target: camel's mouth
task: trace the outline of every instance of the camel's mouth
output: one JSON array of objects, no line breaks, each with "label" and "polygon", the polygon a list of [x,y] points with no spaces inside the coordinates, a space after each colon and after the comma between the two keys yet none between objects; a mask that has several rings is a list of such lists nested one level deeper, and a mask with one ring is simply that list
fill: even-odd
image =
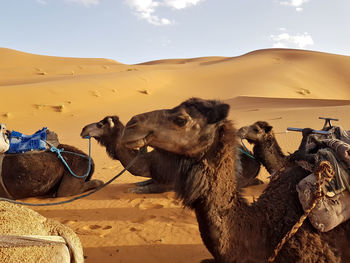
[{"label": "camel's mouth", "polygon": [[135,140],[123,140],[123,144],[128,148],[135,149],[142,148],[140,147],[147,146],[149,144],[150,138],[152,134],[152,132],[151,132],[146,135],[146,136],[139,138]]},{"label": "camel's mouth", "polygon": [[100,137],[101,136],[95,135],[97,134],[92,134],[89,132],[83,132],[85,131],[81,132],[80,136],[82,137],[80,138],[85,138],[83,139],[91,137],[96,139]]},{"label": "camel's mouth", "polygon": [[80,136],[83,138],[91,137],[96,139],[100,138],[103,134],[103,130],[99,128],[98,128],[96,123],[91,123],[93,124],[86,125],[82,130]]},{"label": "camel's mouth", "polygon": [[251,139],[247,138],[245,138],[248,142],[250,144],[254,144],[255,141]]}]

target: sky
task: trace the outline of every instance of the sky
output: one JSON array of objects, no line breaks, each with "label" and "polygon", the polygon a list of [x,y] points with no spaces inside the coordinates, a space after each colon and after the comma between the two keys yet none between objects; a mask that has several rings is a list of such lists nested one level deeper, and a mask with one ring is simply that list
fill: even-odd
[{"label": "sky", "polygon": [[238,56],[258,49],[275,48],[292,48],[312,50],[350,56],[350,0],[0,0],[0,46],[36,54],[70,57],[106,58],[127,64],[134,64],[153,60],[173,58],[188,58],[208,56],[224,56],[229,57]]}]

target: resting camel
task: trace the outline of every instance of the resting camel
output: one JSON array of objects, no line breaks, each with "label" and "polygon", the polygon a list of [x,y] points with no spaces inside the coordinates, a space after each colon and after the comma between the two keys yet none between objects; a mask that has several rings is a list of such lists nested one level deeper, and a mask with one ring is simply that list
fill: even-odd
[{"label": "resting camel", "polygon": [[[1,176],[4,187],[0,185],[0,197],[5,197],[15,199],[30,197],[43,196],[47,195],[61,197],[75,195],[97,187],[103,184],[102,180],[90,180],[94,171],[94,166],[93,161],[89,175],[85,178],[80,179],[73,177],[60,159],[58,159],[57,154],[49,151],[33,152],[35,151],[21,154],[5,154],[3,159]],[[84,175],[88,169],[88,160],[77,155],[63,152],[62,155],[74,173],[78,175]],[[59,144],[58,149],[64,148],[64,150],[88,156],[78,149],[72,146],[64,144]]]},{"label": "resting camel", "polygon": [[[136,176],[148,177],[152,179],[143,182],[137,183],[137,187],[130,190],[135,193],[159,193],[173,190],[174,186],[174,180],[178,173],[177,167],[178,163],[178,156],[161,149],[156,148],[150,152],[141,153],[133,166],[127,169],[130,173]],[[107,153],[112,159],[119,160],[125,168],[131,161],[140,152],[135,149],[130,149],[121,144],[120,139],[124,130],[124,126],[117,116],[108,116],[98,122],[86,125],[82,130],[81,135],[83,137],[90,136],[96,139],[98,143],[105,147]],[[243,163],[246,169],[237,173],[239,185],[240,188],[249,185],[262,183],[259,179],[255,178],[258,174],[260,167],[260,163],[240,151],[236,153],[240,163]]]},{"label": "resting camel", "polygon": [[[54,220],[45,218],[36,212],[28,208],[19,205],[15,205],[7,202],[0,202],[0,262],[14,263],[21,262],[33,263],[40,262],[54,263],[55,262],[65,263],[69,262],[76,263],[83,263],[84,259],[82,246],[78,236],[68,227]],[[69,251],[66,250],[68,246]]]},{"label": "resting camel", "polygon": [[[154,147],[178,156],[178,166],[179,172],[175,182],[175,191],[185,207],[191,208],[195,211],[202,239],[207,248],[215,259],[210,262],[232,263],[237,262],[265,262],[273,253],[275,247],[304,213],[298,199],[296,184],[309,173],[299,167],[287,168],[283,175],[270,182],[268,186],[258,200],[250,205],[242,198],[237,188],[236,177],[231,175],[235,172],[235,159],[232,154],[237,148],[237,138],[236,131],[231,121],[227,120],[229,105],[217,101],[192,98],[171,109],[158,110],[134,116],[127,124],[121,141],[128,147],[133,149],[147,145]],[[323,233],[316,231],[307,219],[296,234],[288,240],[277,256],[275,262],[350,262],[350,222],[343,223],[331,231]]]}]

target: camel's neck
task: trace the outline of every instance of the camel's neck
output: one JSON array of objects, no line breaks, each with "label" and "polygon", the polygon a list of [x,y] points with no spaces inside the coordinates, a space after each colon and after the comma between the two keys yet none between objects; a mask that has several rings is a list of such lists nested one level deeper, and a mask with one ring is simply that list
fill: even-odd
[{"label": "camel's neck", "polygon": [[180,178],[175,185],[175,189],[179,197],[182,198],[184,205],[189,207],[195,210],[203,242],[218,262],[233,262],[233,258],[241,251],[237,246],[236,238],[244,240],[244,237],[232,236],[233,231],[236,227],[240,228],[240,226],[235,226],[236,222],[242,222],[241,215],[244,209],[246,214],[250,207],[239,195],[237,189],[235,175],[235,153],[237,145],[234,131],[223,127],[223,134],[219,135],[219,140],[215,143],[215,147],[211,149],[201,161],[188,164],[188,169],[180,173]]},{"label": "camel's neck", "polygon": [[271,174],[275,173],[283,167],[285,167],[287,163],[287,158],[283,153],[276,140],[274,136],[269,136],[265,141],[264,139],[264,143],[256,143],[253,149],[254,155],[257,159],[258,161],[262,163],[269,173]]},{"label": "camel's neck", "polygon": [[[121,132],[123,128],[123,125],[117,129],[111,134],[107,136],[104,136],[98,139],[98,142],[105,147],[108,155],[112,158],[120,161],[123,167],[127,167],[130,162],[139,154],[137,150],[130,149],[121,144],[120,140],[121,136]],[[134,175],[141,176],[149,177],[148,169],[145,165],[145,159],[139,156],[134,165],[133,165],[127,170]]]},{"label": "camel's neck", "polygon": [[[265,248],[265,240],[255,237],[262,236],[261,232],[265,227],[257,224],[263,224],[264,222],[251,221],[251,218],[264,218],[262,212],[251,207],[247,203],[236,190],[230,194],[231,196],[223,194],[214,187],[210,190],[218,196],[202,200],[194,207],[202,239],[207,248],[212,254],[218,262],[250,262],[251,251],[258,251]],[[264,252],[253,252],[256,254],[261,254]],[[259,256],[263,259],[264,255]]]}]

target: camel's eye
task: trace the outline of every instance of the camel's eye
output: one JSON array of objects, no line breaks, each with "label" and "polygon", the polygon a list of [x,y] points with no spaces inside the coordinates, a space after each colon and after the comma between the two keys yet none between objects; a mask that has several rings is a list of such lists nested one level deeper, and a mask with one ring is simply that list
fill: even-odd
[{"label": "camel's eye", "polygon": [[186,118],[182,116],[179,116],[177,117],[173,120],[176,125],[180,127],[184,126],[187,122],[187,119]]},{"label": "camel's eye", "polygon": [[253,128],[253,131],[257,133],[260,131],[256,128]]},{"label": "camel's eye", "polygon": [[104,125],[100,122],[98,122],[97,125],[98,128],[102,128],[103,126]]}]

